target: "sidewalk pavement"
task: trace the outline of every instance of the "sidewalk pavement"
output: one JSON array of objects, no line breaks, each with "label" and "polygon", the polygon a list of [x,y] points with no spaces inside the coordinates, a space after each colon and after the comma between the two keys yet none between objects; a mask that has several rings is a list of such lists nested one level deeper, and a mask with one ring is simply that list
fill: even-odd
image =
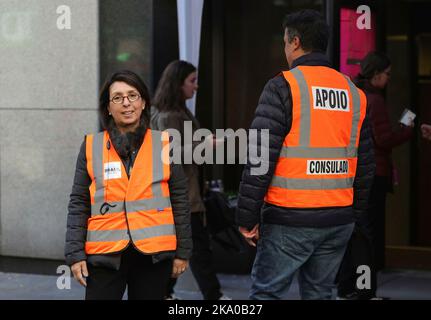
[{"label": "sidewalk pavement", "polygon": [[[81,300],[84,296],[84,288],[79,285],[73,278],[70,289],[59,290],[57,287],[58,276],[52,275],[43,275],[23,273],[0,272],[0,300]],[[379,274],[379,285],[378,296],[387,297],[391,299],[422,300],[431,300],[431,271],[397,270],[387,270]],[[247,300],[250,286],[250,275],[218,274],[222,287],[223,293],[235,300]],[[178,281],[175,290],[178,297],[185,300],[198,300],[202,299],[200,292],[191,272],[188,270]],[[295,300],[299,299],[299,287],[295,279],[286,298]]]}]

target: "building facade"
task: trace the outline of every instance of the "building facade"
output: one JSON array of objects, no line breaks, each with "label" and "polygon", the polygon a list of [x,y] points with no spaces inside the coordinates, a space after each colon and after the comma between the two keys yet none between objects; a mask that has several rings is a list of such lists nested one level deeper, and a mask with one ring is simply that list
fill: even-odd
[{"label": "building facade", "polygon": [[[85,134],[99,130],[97,111],[99,88],[108,75],[117,69],[131,69],[140,74],[153,93],[165,65],[179,57],[177,2],[172,0],[57,0],[29,1],[8,0],[0,2],[0,159],[0,255],[54,259],[62,259],[68,203],[78,151]],[[431,1],[395,0],[362,1],[300,0],[205,0],[202,15],[201,37],[199,69],[199,92],[196,102],[196,114],[203,126],[214,130],[218,128],[249,128],[262,89],[268,80],[287,67],[284,55],[282,21],[285,14],[301,8],[312,8],[324,13],[331,27],[332,35],[328,52],[334,66],[353,76],[365,51],[377,49],[386,51],[393,61],[392,81],[387,90],[387,99],[392,111],[394,124],[404,108],[409,108],[418,114],[419,122],[431,123],[429,107],[431,78],[431,29],[428,22],[431,17]],[[386,235],[388,264],[394,266],[431,268],[431,237],[428,231],[431,224],[427,191],[431,189],[431,146],[418,135],[412,142],[395,149],[394,158],[400,177],[400,182],[388,199]],[[216,165],[204,168],[206,179],[224,179],[227,190],[237,191],[242,169],[241,165]],[[371,15],[371,30],[360,32],[354,28],[359,15],[356,11],[361,4],[369,7]]]}]

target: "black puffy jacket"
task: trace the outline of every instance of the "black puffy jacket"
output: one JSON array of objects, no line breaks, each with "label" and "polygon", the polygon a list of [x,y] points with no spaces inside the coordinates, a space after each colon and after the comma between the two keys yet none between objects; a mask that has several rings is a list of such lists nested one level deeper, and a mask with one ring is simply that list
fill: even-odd
[{"label": "black puffy jacket", "polygon": [[[357,170],[354,182],[354,199],[353,206],[310,209],[287,208],[276,206],[263,201],[271,181],[283,142],[290,130],[292,123],[292,104],[290,86],[281,74],[268,81],[263,90],[255,113],[255,117],[251,125],[251,129],[269,129],[269,168],[266,175],[254,176],[250,174],[250,161],[245,167],[240,185],[236,219],[238,225],[250,229],[258,223],[265,223],[280,224],[299,227],[327,227],[352,223],[367,210],[368,198],[375,170],[375,166],[372,140],[368,117],[366,116],[361,129],[359,145]],[[299,65],[314,66],[330,66],[326,56],[320,53],[312,53],[303,56],[294,61],[292,68]],[[258,141],[258,151],[261,145]]]},{"label": "black puffy jacket", "polygon": [[[91,255],[87,256],[84,249],[87,235],[87,220],[91,215],[90,196],[89,187],[92,181],[87,172],[86,147],[85,139],[81,146],[77,161],[74,180],[68,208],[67,229],[66,235],[65,252],[66,263],[70,265],[83,260],[95,266],[101,266],[115,269],[119,269],[121,258],[121,253],[116,254],[98,255]],[[173,212],[177,238],[177,250],[174,252],[164,252],[152,255],[153,263],[166,259],[170,259],[175,257],[183,259],[189,259],[192,251],[192,245],[190,215],[190,209],[187,190],[187,180],[182,169],[181,165],[171,164],[171,174],[168,182],[170,193],[170,198]],[[126,136],[117,134],[119,133],[115,129],[109,132],[113,144],[116,150],[119,154],[125,167],[128,168],[132,166],[138,151],[134,152],[127,146],[130,144]]]}]

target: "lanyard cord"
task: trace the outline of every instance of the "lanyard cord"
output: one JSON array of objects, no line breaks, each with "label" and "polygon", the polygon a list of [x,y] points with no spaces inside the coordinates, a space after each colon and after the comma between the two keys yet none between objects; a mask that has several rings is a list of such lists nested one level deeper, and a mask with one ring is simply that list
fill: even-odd
[{"label": "lanyard cord", "polygon": [[[106,188],[105,199],[106,201],[108,197],[109,187],[109,177],[110,173],[109,168],[109,161],[111,144],[109,138],[106,144],[106,147],[108,151],[108,157],[107,161],[108,165],[108,170],[106,182]],[[117,206],[116,204],[112,205],[105,201],[101,206],[99,211],[101,215],[107,214],[106,213],[110,210],[108,209],[113,208]]]}]

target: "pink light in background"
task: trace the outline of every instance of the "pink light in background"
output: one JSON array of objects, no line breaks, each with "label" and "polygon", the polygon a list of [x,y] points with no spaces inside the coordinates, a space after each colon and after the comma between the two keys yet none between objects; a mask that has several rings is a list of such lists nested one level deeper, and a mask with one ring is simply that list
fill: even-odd
[{"label": "pink light in background", "polygon": [[375,22],[375,17],[373,11],[371,14],[371,29],[369,30],[365,29],[361,30],[357,28],[357,20],[361,14],[357,14],[355,9],[347,8],[341,8],[340,15],[340,71],[354,79],[360,71],[360,62],[368,52],[375,50],[376,33]]}]

